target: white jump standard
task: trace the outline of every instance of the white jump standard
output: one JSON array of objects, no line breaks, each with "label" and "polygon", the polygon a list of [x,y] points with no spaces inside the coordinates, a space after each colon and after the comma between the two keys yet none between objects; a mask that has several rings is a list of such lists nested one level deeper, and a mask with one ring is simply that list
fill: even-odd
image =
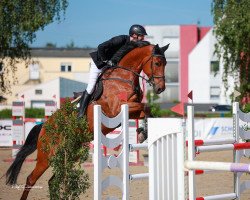
[{"label": "white jump standard", "polygon": [[[243,143],[239,143],[240,139],[250,139],[250,132],[239,127],[239,120],[250,122],[250,113],[245,114],[240,111],[238,103],[233,103],[233,118],[234,140],[224,140],[220,139],[208,140],[194,140],[194,111],[193,106],[188,106],[188,115],[187,124],[184,119],[170,118],[148,118],[148,144],[128,144],[128,109],[127,105],[123,105],[120,113],[116,117],[111,119],[102,114],[100,106],[95,106],[95,123],[94,121],[95,128],[94,151],[95,155],[94,166],[94,171],[95,175],[94,179],[94,200],[101,200],[102,191],[112,185],[116,185],[122,190],[123,200],[129,200],[129,181],[133,180],[149,178],[149,200],[204,200],[227,199],[240,199],[240,194],[245,190],[250,188],[250,181],[239,181],[243,172],[250,173],[250,164],[240,163],[240,159],[243,154],[243,150],[250,148],[249,142]],[[234,190],[232,193],[215,195],[203,197],[196,197],[196,193],[195,178],[196,174],[210,173],[221,171],[234,172]],[[149,173],[131,175],[128,173],[129,161],[129,151],[143,149],[149,150]],[[208,151],[218,151],[228,149],[234,151],[234,159],[232,163],[222,162],[195,161],[195,156],[197,152]],[[122,127],[121,132],[116,138],[110,139],[106,138],[101,132],[101,124],[112,128],[121,124]],[[110,176],[106,179],[102,180],[101,172],[107,167],[112,168],[116,167],[121,168],[123,176],[122,179],[114,176]],[[121,152],[117,157],[113,156],[104,157],[101,148],[102,144],[110,148],[113,148],[121,144],[123,148]],[[185,141],[185,133],[188,133],[188,142]],[[188,171],[188,185],[186,179],[187,179],[185,171]],[[188,158],[184,158],[187,150]],[[110,199],[118,199],[111,196]]]}]

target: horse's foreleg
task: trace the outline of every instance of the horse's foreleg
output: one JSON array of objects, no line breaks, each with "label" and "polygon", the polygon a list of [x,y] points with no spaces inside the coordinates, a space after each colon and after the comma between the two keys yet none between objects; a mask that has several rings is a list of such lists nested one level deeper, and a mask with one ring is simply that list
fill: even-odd
[{"label": "horse's foreleg", "polygon": [[[32,172],[27,178],[25,188],[21,197],[21,200],[26,200],[31,188],[32,188],[41,175],[47,170],[48,166],[48,155],[43,153],[43,152],[38,153],[38,154],[36,166],[34,170]],[[41,151],[43,150],[39,150],[37,151]]]},{"label": "horse's foreleg", "polygon": [[149,109],[146,105],[147,104],[141,103],[131,102],[127,102],[127,103],[129,107],[129,118],[132,119],[142,119],[149,115],[150,114],[150,110]]}]

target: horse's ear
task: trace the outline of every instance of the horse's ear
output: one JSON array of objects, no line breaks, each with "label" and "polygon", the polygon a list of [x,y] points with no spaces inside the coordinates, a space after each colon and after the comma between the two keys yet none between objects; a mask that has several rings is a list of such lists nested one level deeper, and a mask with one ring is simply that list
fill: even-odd
[{"label": "horse's ear", "polygon": [[161,47],[162,52],[165,52],[169,47],[170,43],[165,46]]}]

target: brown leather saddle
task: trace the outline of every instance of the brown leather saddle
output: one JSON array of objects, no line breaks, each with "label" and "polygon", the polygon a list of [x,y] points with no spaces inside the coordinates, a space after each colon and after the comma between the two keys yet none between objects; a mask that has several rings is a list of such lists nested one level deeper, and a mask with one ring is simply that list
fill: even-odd
[{"label": "brown leather saddle", "polygon": [[[101,80],[100,82],[100,75],[95,86],[94,92],[92,93],[91,97],[90,102],[98,100],[101,96],[103,92],[103,84]],[[81,92],[73,92],[73,98],[75,99],[79,97],[80,96],[82,96],[85,91]]]}]

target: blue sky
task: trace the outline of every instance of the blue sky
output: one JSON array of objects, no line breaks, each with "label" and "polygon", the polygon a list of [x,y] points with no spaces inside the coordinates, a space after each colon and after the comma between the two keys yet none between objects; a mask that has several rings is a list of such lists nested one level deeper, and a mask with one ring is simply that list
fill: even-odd
[{"label": "blue sky", "polygon": [[213,26],[213,18],[211,14],[211,4],[212,0],[132,0],[69,0],[69,5],[66,11],[65,19],[61,23],[55,22],[47,26],[44,30],[37,33],[37,37],[35,41],[32,45],[34,47],[43,47],[46,43],[50,42],[55,44],[59,47],[65,46],[73,41],[76,46],[81,47],[87,47],[85,46],[95,47],[100,43],[111,38],[111,37],[122,34],[128,34],[128,29],[132,24],[153,25],[167,25],[190,24],[197,24],[199,19],[201,26]]}]

